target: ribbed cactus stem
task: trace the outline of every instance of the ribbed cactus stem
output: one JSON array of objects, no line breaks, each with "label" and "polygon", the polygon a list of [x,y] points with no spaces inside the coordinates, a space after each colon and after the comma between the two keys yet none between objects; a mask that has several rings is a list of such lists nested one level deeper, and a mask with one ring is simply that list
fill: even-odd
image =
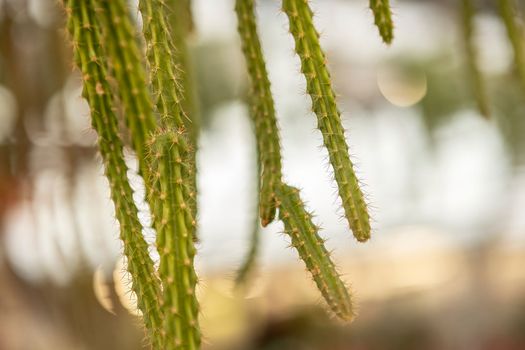
[{"label": "ribbed cactus stem", "polygon": [[151,343],[157,348],[162,348],[162,341],[160,332],[161,318],[159,301],[160,297],[160,286],[155,273],[153,263],[148,253],[148,246],[143,236],[141,225],[133,198],[133,193],[127,178],[127,169],[123,155],[123,146],[118,134],[118,122],[113,110],[114,102],[107,79],[106,69],[107,63],[101,50],[100,29],[95,18],[94,3],[89,0],[66,0],[64,3],[68,18],[67,26],[72,40],[76,65],[80,68],[83,78],[83,95],[90,107],[92,125],[98,135],[98,143],[104,164],[105,174],[109,181],[112,200],[115,206],[116,217],[120,224],[120,236],[124,246],[124,253],[127,259],[127,267],[132,279],[131,289],[136,294],[139,309],[141,310]]},{"label": "ribbed cactus stem", "polygon": [[394,25],[392,19],[392,14],[389,2],[389,0],[370,0],[369,5],[373,13],[374,17],[374,22],[377,28],[382,39],[386,44],[390,44],[393,39]]},{"label": "ribbed cactus stem", "polygon": [[[192,164],[192,168],[194,171],[191,176],[192,188],[197,192],[197,179],[196,154],[201,123],[196,93],[194,87],[195,84],[191,62],[191,54],[188,48],[188,39],[190,31],[193,29],[193,20],[190,0],[169,0],[165,3],[168,6],[169,22],[172,33],[171,39],[174,47],[178,50],[174,56],[175,61],[172,63],[177,67],[178,77],[180,83],[181,105],[182,110],[186,113],[187,118],[183,119],[186,128],[190,137],[191,144],[194,150],[189,160]],[[192,215],[197,218],[197,201],[194,199],[192,206]]]},{"label": "ribbed cactus stem", "polygon": [[329,253],[325,248],[323,239],[318,234],[319,228],[312,221],[312,215],[305,210],[305,206],[300,197],[298,189],[284,184],[279,189],[279,217],[284,222],[285,233],[290,236],[292,245],[297,251],[302,259],[325,300],[333,312],[340,318],[344,320],[352,320],[354,316],[354,312],[351,299],[347,289],[336,270],[335,266],[330,257]]},{"label": "ribbed cactus stem", "polygon": [[[143,31],[146,41],[146,55],[148,63],[155,109],[160,114],[160,125],[166,129],[183,131],[187,129],[185,125],[189,119],[184,113],[181,103],[182,93],[176,64],[177,60],[168,14],[169,9],[163,0],[139,0],[139,7],[143,21]],[[182,153],[190,155],[186,160],[194,165],[194,155],[195,149],[189,139],[183,138],[176,147]],[[196,212],[196,196],[194,187],[190,187],[184,195],[191,204],[194,217]],[[183,175],[195,185],[195,165],[183,170],[190,172]],[[191,235],[196,238],[195,227]],[[191,221],[186,225],[191,228]]]},{"label": "ribbed cactus stem", "polygon": [[500,14],[506,28],[507,33],[513,49],[515,67],[522,85],[525,89],[525,50],[523,42],[524,35],[523,30],[519,25],[517,19],[519,15],[519,11],[517,5],[514,0],[497,0]]},{"label": "ribbed cactus stem", "polygon": [[357,240],[362,242],[370,239],[370,225],[367,207],[350,159],[340,115],[336,102],[335,94],[332,88],[330,75],[326,65],[326,57],[320,46],[318,33],[313,24],[312,13],[307,0],[283,0],[283,9],[289,20],[289,29],[295,41],[295,50],[301,60],[301,70],[306,79],[307,89],[312,101],[313,110],[317,116],[319,128],[323,136],[324,144],[328,151],[330,162],[333,168],[335,177],[347,220],[352,231]]},{"label": "ribbed cactus stem", "polygon": [[[159,272],[163,286],[163,330],[166,336],[165,349],[177,349],[194,350],[200,348],[200,333],[198,323],[198,303],[195,292],[197,278],[194,267],[195,248],[192,234],[195,223],[191,213],[190,204],[185,196],[190,185],[188,178],[184,177],[185,172],[184,167],[188,167],[187,154],[180,154],[178,146],[184,138],[183,133],[171,131],[162,131],[151,137],[149,145],[149,153],[151,168],[150,173],[152,177],[148,182],[156,190],[151,194],[158,203],[153,209],[155,220],[161,223],[157,230],[157,247],[160,257]],[[187,227],[189,221],[192,227]]]},{"label": "ribbed cactus stem", "polygon": [[279,138],[274,106],[268,75],[257,31],[253,0],[237,0],[235,7],[237,14],[238,26],[242,47],[250,78],[250,108],[255,128],[259,158],[259,166],[261,170],[261,181],[259,213],[263,227],[273,221],[276,211],[275,187],[281,183],[281,159]]},{"label": "ribbed cactus stem", "polygon": [[484,82],[483,78],[478,65],[478,52],[474,40],[474,20],[475,12],[472,0],[462,0],[462,6],[461,10],[463,35],[467,62],[470,83],[479,111],[484,117],[489,118],[490,116],[490,110]]},{"label": "ribbed cactus stem", "polygon": [[104,41],[110,66],[118,87],[117,91],[124,108],[124,119],[130,131],[132,145],[137,155],[140,172],[146,176],[147,168],[145,161],[145,150],[147,137],[155,130],[156,122],[151,99],[146,83],[146,73],[141,53],[139,48],[137,34],[133,25],[126,0],[95,0],[103,25]]}]

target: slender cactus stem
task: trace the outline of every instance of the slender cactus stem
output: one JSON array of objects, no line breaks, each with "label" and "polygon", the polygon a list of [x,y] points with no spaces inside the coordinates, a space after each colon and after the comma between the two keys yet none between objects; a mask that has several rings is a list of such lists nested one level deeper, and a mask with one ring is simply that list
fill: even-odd
[{"label": "slender cactus stem", "polygon": [[521,83],[524,89],[525,87],[525,49],[523,43],[524,36],[523,30],[519,25],[517,19],[519,12],[518,8],[514,0],[498,0],[498,6],[501,17],[503,21],[514,52],[514,62]]},{"label": "slender cactus stem", "polygon": [[307,90],[311,97],[313,110],[318,117],[318,126],[323,136],[324,144],[328,151],[330,161],[332,165],[346,217],[356,239],[363,242],[370,238],[370,225],[367,207],[350,159],[339,110],[336,104],[335,94],[332,88],[330,75],[326,65],[326,57],[320,46],[318,33],[313,24],[312,13],[307,0],[283,0],[283,9],[288,17],[290,31],[295,41],[295,50],[301,61],[301,70],[306,79]]},{"label": "slender cactus stem", "polygon": [[305,206],[300,197],[298,189],[284,184],[279,189],[279,215],[284,224],[286,234],[290,236],[292,241],[292,245],[298,252],[326,301],[334,313],[343,320],[352,320],[354,316],[352,302],[348,291],[336,270],[335,266],[330,257],[330,255],[324,246],[324,241],[318,234],[319,228],[312,221],[312,215],[305,210]]},{"label": "slender cactus stem", "polygon": [[148,136],[155,130],[156,122],[150,95],[146,85],[146,72],[143,65],[143,60],[139,48],[134,26],[132,22],[126,0],[95,0],[103,28],[104,41],[113,75],[118,86],[117,90],[124,109],[124,118],[130,130],[132,145],[137,155],[140,172],[146,176],[148,168],[145,162],[145,149]]},{"label": "slender cactus stem", "polygon": [[251,114],[255,127],[259,160],[259,166],[261,170],[261,189],[259,211],[263,227],[272,222],[275,216],[276,208],[275,187],[281,183],[281,160],[279,138],[279,133],[275,116],[274,103],[271,92],[269,79],[257,31],[253,0],[237,0],[235,6],[238,22],[238,29],[241,39],[242,47],[250,76],[251,88],[250,98]]},{"label": "slender cactus stem", "polygon": [[[163,0],[139,0],[139,7],[143,21],[143,32],[147,43],[146,52],[155,107],[160,116],[160,123],[163,128],[173,130],[187,134],[185,125],[188,121],[181,105],[182,90],[178,80],[179,78],[176,65],[175,50],[167,14],[168,8]],[[190,154],[196,150],[187,136],[180,138],[180,142],[175,147],[179,148],[179,153],[191,155],[188,160],[193,166],[187,167],[183,170],[189,172],[183,176],[191,180],[191,184],[195,185],[195,166],[194,162],[195,156]],[[184,196],[191,203],[194,218],[196,214],[196,198],[194,186],[187,186]],[[187,222],[187,227],[193,227],[192,235],[196,238],[196,231],[191,222]]]},{"label": "slender cactus stem", "polygon": [[157,231],[157,247],[161,258],[159,268],[160,276],[164,286],[163,304],[164,318],[164,325],[163,329],[166,334],[165,349],[176,349],[195,350],[200,348],[200,333],[198,323],[198,315],[199,309],[195,291],[197,279],[194,267],[195,248],[192,233],[194,227],[188,227],[187,223],[195,224],[188,201],[185,197],[185,187],[192,186],[184,176],[184,167],[190,166],[187,160],[188,154],[180,154],[177,146],[185,136],[178,132],[168,131],[162,131],[151,137],[149,145],[149,152],[151,168],[150,173],[153,178],[148,181],[155,190],[151,194],[159,203],[154,210],[157,221],[162,222]]},{"label": "slender cactus stem", "polygon": [[[194,76],[192,75],[191,54],[188,48],[188,36],[194,25],[193,23],[191,7],[191,0],[167,0],[170,27],[172,30],[172,34],[171,38],[174,46],[177,50],[177,54],[173,56],[176,61],[172,63],[178,68],[180,85],[181,101],[182,110],[186,112],[187,118],[184,119],[185,125],[191,140],[191,144],[194,150],[189,160],[192,165],[193,172],[191,177],[192,187],[195,192],[197,192],[197,173],[196,160],[197,148],[201,122],[197,100],[194,87],[195,85]],[[193,217],[197,217],[197,200],[192,200],[192,209]]]},{"label": "slender cactus stem", "polygon": [[374,22],[379,31],[379,33],[382,39],[386,44],[390,44],[393,39],[394,25],[392,19],[392,15],[389,0],[370,0],[369,5],[373,13],[374,17]]},{"label": "slender cactus stem", "polygon": [[92,125],[98,135],[98,145],[104,162],[105,174],[109,181],[112,199],[114,203],[116,216],[120,224],[120,235],[124,245],[124,253],[127,259],[127,266],[132,278],[132,290],[136,294],[139,308],[142,312],[150,340],[155,348],[162,348],[162,340],[160,332],[161,318],[159,301],[160,297],[160,285],[157,279],[152,261],[148,253],[148,246],[143,236],[142,227],[138,218],[137,209],[133,200],[133,193],[127,178],[127,169],[123,156],[123,146],[118,134],[118,121],[112,109],[114,102],[107,79],[106,69],[107,63],[101,49],[100,28],[95,18],[94,3],[89,0],[65,0],[64,4],[68,17],[68,28],[73,44],[76,65],[80,68],[83,76],[83,96],[87,100],[91,110]]},{"label": "slender cactus stem", "polygon": [[478,54],[473,37],[474,29],[474,23],[473,23],[475,12],[473,5],[472,0],[462,0],[461,9],[463,35],[466,55],[471,87],[479,110],[484,117],[489,118],[490,116],[490,110],[484,82],[482,75],[478,66]]}]

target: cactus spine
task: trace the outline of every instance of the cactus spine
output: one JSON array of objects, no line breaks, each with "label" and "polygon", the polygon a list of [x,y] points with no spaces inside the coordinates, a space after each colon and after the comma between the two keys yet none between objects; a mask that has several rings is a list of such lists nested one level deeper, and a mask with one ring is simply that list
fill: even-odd
[{"label": "cactus spine", "polygon": [[478,66],[477,58],[478,56],[473,37],[474,27],[473,29],[474,9],[472,0],[463,0],[461,12],[462,16],[462,25],[466,55],[467,62],[470,78],[470,83],[479,111],[484,117],[489,118],[490,116],[490,112],[484,83],[482,75]]},{"label": "cactus spine", "polygon": [[394,27],[392,19],[392,15],[389,0],[370,0],[369,5],[373,13],[374,17],[374,22],[384,43],[389,44],[392,42],[394,35],[393,36]]},{"label": "cactus spine", "polygon": [[350,159],[340,115],[335,98],[335,94],[332,88],[330,75],[326,65],[326,57],[320,46],[318,33],[313,24],[312,13],[307,0],[283,0],[283,9],[289,20],[289,29],[295,41],[295,50],[301,61],[301,70],[306,79],[308,93],[311,97],[313,109],[318,118],[318,127],[322,133],[324,144],[328,151],[331,165],[332,165],[346,217],[356,239],[363,242],[370,238],[370,225],[367,207]]},{"label": "cactus spine", "polygon": [[98,135],[98,145],[104,162],[105,174],[109,181],[112,199],[114,203],[116,216],[120,224],[120,235],[124,245],[124,253],[127,258],[127,266],[132,278],[132,290],[137,295],[138,306],[142,312],[151,343],[157,348],[161,348],[162,344],[160,330],[161,318],[159,301],[160,289],[152,261],[148,253],[148,247],[142,233],[142,227],[138,219],[136,206],[133,200],[133,194],[127,178],[127,168],[124,161],[122,150],[123,146],[118,133],[118,122],[112,108],[114,102],[107,79],[105,58],[101,51],[100,28],[95,18],[93,2],[87,0],[65,0],[64,4],[68,17],[67,25],[73,44],[76,65],[80,68],[83,76],[83,95],[90,105],[92,125]]}]

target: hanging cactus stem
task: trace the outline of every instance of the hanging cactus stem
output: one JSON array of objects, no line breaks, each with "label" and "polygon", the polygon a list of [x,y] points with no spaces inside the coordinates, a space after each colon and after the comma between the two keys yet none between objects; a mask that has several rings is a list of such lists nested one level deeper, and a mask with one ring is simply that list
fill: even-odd
[{"label": "hanging cactus stem", "polygon": [[312,13],[307,0],[283,0],[283,9],[289,20],[289,29],[295,41],[295,50],[301,61],[301,70],[306,80],[308,92],[312,101],[312,108],[318,119],[318,127],[322,133],[324,144],[328,151],[330,162],[333,169],[344,211],[350,227],[356,239],[361,242],[367,241],[370,237],[370,221],[367,207],[350,159],[339,110],[336,103],[335,94],[332,88],[331,80],[326,63],[326,57],[320,46],[318,33],[314,27]]},{"label": "hanging cactus stem", "polygon": [[162,318],[159,304],[160,296],[160,286],[154,269],[153,262],[148,253],[148,246],[143,236],[141,223],[138,218],[138,212],[133,199],[133,193],[127,178],[127,169],[123,155],[123,146],[118,133],[118,122],[112,108],[114,101],[107,78],[107,61],[101,47],[101,30],[95,16],[93,2],[88,0],[65,0],[64,4],[68,17],[67,25],[73,46],[76,65],[81,70],[83,78],[83,95],[90,107],[92,125],[98,135],[98,145],[104,164],[105,174],[109,182],[111,195],[115,208],[116,217],[120,224],[120,236],[124,246],[124,254],[127,259],[127,267],[132,279],[131,289],[136,295],[139,308],[142,312],[149,339],[153,346],[158,349],[162,348],[162,339],[160,328]]},{"label": "hanging cactus stem", "polygon": [[327,250],[325,248],[323,239],[318,235],[319,228],[312,221],[312,215],[305,210],[304,204],[301,200],[298,189],[284,184],[279,189],[279,217],[283,221],[286,234],[290,236],[292,242],[292,246],[296,249],[322,294],[325,300],[335,314],[343,320],[349,321],[353,319],[354,315],[354,310],[350,296],[347,289],[339,276]]}]

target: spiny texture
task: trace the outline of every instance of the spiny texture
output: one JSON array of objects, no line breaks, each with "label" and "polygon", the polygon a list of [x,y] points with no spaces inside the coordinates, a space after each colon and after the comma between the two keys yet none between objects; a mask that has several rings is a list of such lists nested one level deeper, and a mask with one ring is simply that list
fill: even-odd
[{"label": "spiny texture", "polygon": [[180,128],[184,127],[184,120],[185,116],[181,106],[181,87],[179,84],[179,78],[175,63],[177,61],[175,52],[176,52],[172,39],[172,33],[167,12],[169,9],[163,0],[139,0],[139,8],[143,21],[143,33],[146,40],[146,55],[149,66],[150,80],[154,96],[154,102],[161,119],[162,125]]},{"label": "spiny texture", "polygon": [[506,28],[508,37],[510,39],[514,54],[514,60],[517,72],[523,87],[525,88],[525,54],[523,42],[523,28],[520,27],[517,20],[519,10],[514,0],[498,0],[499,11]]},{"label": "spiny texture", "polygon": [[136,206],[133,200],[133,194],[127,178],[127,169],[123,156],[122,143],[118,134],[118,121],[112,110],[113,100],[106,74],[106,61],[101,53],[100,40],[100,29],[96,22],[93,3],[88,0],[69,0],[64,2],[68,18],[67,26],[73,42],[75,61],[83,76],[83,96],[88,101],[91,111],[92,125],[98,135],[98,145],[104,162],[105,172],[110,184],[111,196],[115,206],[116,217],[120,224],[120,235],[124,245],[124,253],[127,259],[127,266],[132,278],[131,288],[137,297],[138,305],[143,314],[145,324],[151,341],[156,348],[162,348],[161,337],[159,333],[161,322],[159,299],[160,295],[160,286],[155,274],[153,263],[148,253],[148,247],[142,233],[142,227],[138,219]]},{"label": "spiny texture", "polygon": [[279,197],[280,201],[279,210],[279,217],[284,222],[285,233],[291,237],[292,245],[298,252],[326,301],[334,313],[343,320],[351,320],[354,316],[351,298],[332,261],[329,254],[324,245],[324,241],[318,234],[319,228],[312,223],[312,215],[305,210],[304,204],[301,200],[298,189],[284,184],[279,189]]},{"label": "spiny texture", "polygon": [[242,46],[250,77],[251,85],[250,101],[251,113],[255,127],[261,174],[261,189],[259,210],[261,219],[261,223],[263,227],[272,222],[275,216],[276,208],[275,188],[281,182],[281,161],[280,148],[277,124],[275,116],[274,104],[271,92],[270,85],[259,38],[257,32],[253,0],[237,0],[235,6],[238,22],[238,29],[241,39]]},{"label": "spiny texture", "polygon": [[391,9],[389,4],[389,0],[370,0],[369,6],[373,13],[374,17],[374,22],[378,29],[383,41],[387,44],[389,44],[392,42],[393,38],[394,25],[393,25]]},{"label": "spiny texture", "polygon": [[[155,107],[160,116],[160,123],[165,128],[179,130],[186,130],[185,121],[186,117],[181,106],[181,88],[178,83],[178,78],[176,68],[175,48],[173,44],[171,30],[168,21],[167,8],[163,0],[139,0],[139,7],[143,21],[143,32],[147,43],[146,52]],[[179,149],[180,153],[189,154],[195,151],[190,142],[185,138],[175,146]],[[196,198],[194,188],[183,195],[191,202],[195,203]],[[183,175],[190,179],[195,179],[195,165],[183,170],[191,172]],[[196,211],[196,205],[192,204],[192,211],[195,217]],[[187,159],[192,163],[194,159],[193,155]],[[191,228],[191,221],[186,225]],[[195,229],[192,235],[196,237]]]},{"label": "spiny texture", "polygon": [[200,333],[198,323],[198,315],[199,309],[195,291],[197,278],[194,267],[195,248],[192,234],[195,223],[190,208],[190,204],[185,196],[190,185],[189,180],[183,175],[188,172],[183,169],[188,166],[187,160],[188,154],[182,154],[177,146],[183,141],[184,136],[181,132],[167,131],[153,135],[149,143],[150,171],[152,178],[148,181],[155,190],[152,195],[157,203],[153,209],[154,220],[161,223],[157,229],[157,247],[160,257],[159,272],[163,286],[163,329],[166,339],[163,349],[180,349],[191,350],[200,348]]},{"label": "spiny texture", "polygon": [[152,133],[156,124],[151,97],[146,85],[146,74],[143,64],[134,27],[131,20],[126,0],[94,0],[103,25],[104,41],[108,56],[107,56],[118,87],[117,91],[124,108],[124,118],[130,130],[132,145],[137,155],[140,171],[145,177],[147,173],[147,166],[145,162],[145,148],[148,135]]},{"label": "spiny texture", "polygon": [[484,117],[489,118],[490,112],[483,78],[478,66],[477,57],[478,57],[473,36],[474,29],[473,26],[473,21],[475,13],[472,0],[462,0],[462,24],[467,62],[470,78],[470,83],[480,112]]},{"label": "spiny texture", "polygon": [[295,50],[301,61],[301,70],[306,79],[308,92],[311,96],[313,108],[318,120],[318,127],[322,133],[324,144],[328,151],[331,165],[332,165],[346,217],[356,239],[363,242],[370,238],[370,225],[367,207],[351,162],[339,111],[336,104],[335,94],[331,85],[331,79],[326,64],[326,57],[320,46],[318,33],[313,24],[312,13],[307,0],[283,0],[283,8],[288,17],[290,30],[295,40]]},{"label": "spiny texture", "polygon": [[[171,38],[173,45],[177,50],[177,54],[173,56],[175,60],[173,63],[178,73],[178,79],[180,83],[181,105],[182,110],[186,113],[187,118],[183,119],[186,128],[190,137],[191,144],[194,150],[189,160],[194,171],[191,178],[193,190],[197,192],[196,154],[201,121],[194,86],[194,78],[192,74],[191,59],[187,41],[190,32],[193,28],[193,21],[190,0],[167,0],[169,19],[169,23],[172,30],[172,34]],[[193,216],[197,217],[197,201],[194,199],[192,209]]]}]

